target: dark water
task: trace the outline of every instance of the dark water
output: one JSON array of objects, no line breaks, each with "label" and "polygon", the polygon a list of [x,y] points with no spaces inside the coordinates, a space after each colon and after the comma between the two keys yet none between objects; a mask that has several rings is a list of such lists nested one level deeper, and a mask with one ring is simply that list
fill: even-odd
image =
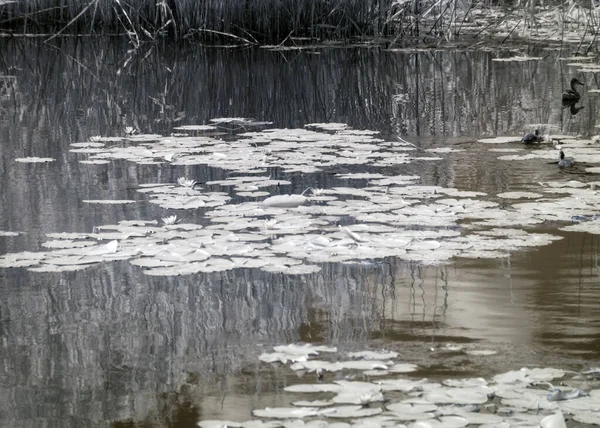
[{"label": "dark water", "polygon": [[[317,274],[293,277],[248,270],[173,278],[152,278],[125,262],[103,264],[79,272],[59,274],[32,273],[21,269],[0,269],[0,425],[14,427],[191,427],[205,418],[248,419],[253,408],[289,404],[290,397],[281,390],[290,379],[287,371],[259,363],[257,357],[272,345],[302,341],[334,344],[343,350],[382,348],[399,350],[403,358],[424,367],[419,376],[485,376],[531,364],[577,369],[600,363],[600,296],[599,241],[592,234],[556,232],[556,225],[546,225],[541,230],[561,234],[565,239],[500,260],[457,260],[446,266],[429,267],[393,260],[357,265],[327,265]],[[490,52],[464,51],[383,52],[372,50],[326,50],[315,52],[271,52],[264,50],[203,49],[197,46],[150,46],[128,54],[126,43],[118,40],[53,40],[54,44],[2,41],[0,49],[0,230],[23,231],[18,237],[0,237],[0,253],[38,250],[49,232],[90,232],[94,226],[135,219],[153,220],[171,213],[147,202],[135,190],[141,182],[173,182],[183,174],[201,181],[225,178],[228,173],[200,166],[191,168],[112,163],[109,167],[80,164],[78,155],[68,152],[70,142],[86,141],[92,135],[122,135],[126,126],[136,126],[144,132],[169,133],[174,125],[206,123],[212,117],[250,117],[282,127],[300,127],[311,122],[344,122],[358,129],[378,130],[390,138],[400,137],[424,147],[455,145],[468,151],[443,156],[441,161],[397,167],[396,174],[419,173],[422,182],[496,194],[509,190],[534,190],[538,181],[579,179],[590,182],[594,177],[568,176],[543,163],[505,163],[473,141],[484,136],[521,134],[536,124],[545,132],[592,135],[598,114],[593,93],[582,98],[583,109],[573,116],[560,105],[560,94],[574,71],[552,51],[530,52],[545,58],[535,62],[493,62]],[[288,177],[293,183],[284,192],[300,192],[309,185],[323,188],[351,184],[327,174]],[[441,351],[449,342],[470,349],[493,349],[499,353],[486,358]],[[83,199],[132,199],[140,203],[104,207],[84,204]],[[54,157],[52,164],[17,164],[13,159],[27,156]],[[183,220],[202,222],[201,212],[180,212]],[[587,90],[599,86],[592,75],[587,75]]]}]

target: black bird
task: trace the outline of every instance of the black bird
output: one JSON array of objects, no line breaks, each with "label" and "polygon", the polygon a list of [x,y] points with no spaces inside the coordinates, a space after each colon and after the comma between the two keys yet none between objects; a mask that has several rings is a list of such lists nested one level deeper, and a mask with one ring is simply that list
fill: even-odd
[{"label": "black bird", "polygon": [[578,100],[581,96],[577,90],[576,91],[576,86],[579,85],[584,86],[584,83],[583,83],[576,78],[572,78],[570,84],[571,89],[566,90],[562,94],[562,100]]},{"label": "black bird", "polygon": [[560,159],[558,163],[559,168],[567,168],[572,167],[575,163],[573,159],[569,158],[565,158],[565,154],[561,149],[560,151]]},{"label": "black bird", "polygon": [[539,130],[537,129],[533,132],[535,133],[530,133],[526,135],[522,138],[521,142],[525,144],[539,143],[539,142],[543,141],[543,137],[539,134]]}]

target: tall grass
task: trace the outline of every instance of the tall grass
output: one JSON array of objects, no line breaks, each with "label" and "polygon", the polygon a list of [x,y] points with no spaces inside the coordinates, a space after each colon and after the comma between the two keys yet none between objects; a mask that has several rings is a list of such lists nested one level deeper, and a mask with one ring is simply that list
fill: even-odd
[{"label": "tall grass", "polygon": [[593,4],[581,6],[580,0],[568,0],[558,5],[540,5],[541,0],[520,0],[509,7],[504,0],[475,1],[471,0],[0,0],[0,33],[23,34],[126,34],[136,46],[143,40],[162,38],[187,39],[214,44],[252,44],[269,45],[309,43],[336,40],[340,41],[386,39],[391,45],[418,40],[428,42],[449,40],[470,31],[474,43],[483,36],[499,35],[503,41],[510,37],[534,35],[540,27],[552,27],[564,32],[575,25],[581,33],[581,42],[587,36],[593,36],[592,44],[600,28],[598,8]]},{"label": "tall grass", "polygon": [[270,43],[279,42],[291,37],[309,37],[319,39],[341,39],[359,36],[384,36],[389,29],[388,14],[395,0],[158,0],[21,0],[10,3],[0,3],[0,31],[10,31],[14,33],[55,33],[59,31],[71,33],[135,33],[140,37],[156,37],[165,33],[175,37],[199,36],[205,39],[225,39],[234,37],[252,42]]}]

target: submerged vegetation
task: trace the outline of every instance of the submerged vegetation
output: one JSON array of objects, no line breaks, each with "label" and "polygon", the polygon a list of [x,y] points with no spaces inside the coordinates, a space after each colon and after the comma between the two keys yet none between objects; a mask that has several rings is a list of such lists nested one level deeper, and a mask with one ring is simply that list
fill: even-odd
[{"label": "submerged vegetation", "polygon": [[166,37],[221,44],[240,45],[257,45],[276,44],[280,47],[295,48],[331,40],[350,42],[357,41],[370,44],[383,41],[391,46],[419,41],[425,42],[446,41],[468,34],[470,43],[477,43],[487,36],[502,41],[519,36],[547,41],[595,42],[600,21],[596,6],[584,7],[572,0],[561,4],[536,6],[534,0],[523,2],[516,6],[488,1],[478,2],[463,0],[334,0],[327,1],[299,0],[208,0],[200,2],[188,0],[170,0],[126,2],[119,0],[70,0],[51,5],[47,0],[1,0],[0,5],[0,35],[28,35],[41,34],[53,37],[60,34],[127,35],[136,46],[143,41]]}]

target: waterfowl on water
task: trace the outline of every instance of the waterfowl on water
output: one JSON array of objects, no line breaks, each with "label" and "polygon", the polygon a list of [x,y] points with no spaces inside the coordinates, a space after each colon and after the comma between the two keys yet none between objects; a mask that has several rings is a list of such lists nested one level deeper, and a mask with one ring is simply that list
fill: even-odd
[{"label": "waterfowl on water", "polygon": [[530,133],[526,135],[522,138],[521,142],[525,144],[539,143],[539,142],[543,141],[543,137],[539,134],[539,130],[537,129],[533,132],[535,133]]},{"label": "waterfowl on water", "polygon": [[568,168],[573,166],[574,164],[574,160],[570,158],[565,158],[565,154],[564,154],[563,150],[560,150],[560,159],[558,163],[559,168]]},{"label": "waterfowl on water", "polygon": [[581,97],[580,96],[579,92],[576,90],[576,86],[579,85],[583,86],[584,84],[576,78],[572,78],[570,84],[571,89],[569,89],[563,92],[562,97],[563,100],[577,100]]}]

